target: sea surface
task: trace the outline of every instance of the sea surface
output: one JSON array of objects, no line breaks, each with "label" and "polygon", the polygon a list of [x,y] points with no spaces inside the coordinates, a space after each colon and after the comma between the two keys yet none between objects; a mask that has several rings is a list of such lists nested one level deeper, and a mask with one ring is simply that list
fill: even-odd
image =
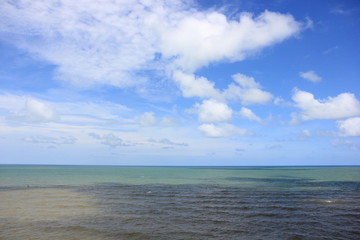
[{"label": "sea surface", "polygon": [[195,239],[290,239],[360,239],[360,167],[129,167],[107,166],[80,166],[0,165],[0,239],[49,239],[53,240],[82,239],[154,239],[158,240]]}]

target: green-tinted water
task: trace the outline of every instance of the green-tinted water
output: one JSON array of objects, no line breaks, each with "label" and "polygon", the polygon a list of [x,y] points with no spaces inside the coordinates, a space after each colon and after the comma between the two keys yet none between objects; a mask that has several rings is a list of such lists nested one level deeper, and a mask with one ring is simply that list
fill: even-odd
[{"label": "green-tinted water", "polygon": [[192,239],[196,240],[223,239],[359,239],[360,233],[360,167],[123,167],[101,166],[20,166],[0,165],[0,239],[66,240],[71,239],[117,240],[122,239]]},{"label": "green-tinted water", "polygon": [[0,168],[0,186],[27,186],[82,185],[108,183],[131,184],[215,184],[236,185],[240,184],[255,185],[263,184],[273,182],[261,180],[289,180],[324,181],[360,181],[360,167],[130,167],[108,166],[40,166],[2,165]]}]

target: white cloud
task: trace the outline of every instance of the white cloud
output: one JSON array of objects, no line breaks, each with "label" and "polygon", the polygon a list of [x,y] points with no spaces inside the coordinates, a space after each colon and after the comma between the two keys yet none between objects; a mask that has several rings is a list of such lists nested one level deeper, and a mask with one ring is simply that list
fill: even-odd
[{"label": "white cloud", "polygon": [[26,102],[25,111],[24,116],[20,116],[26,121],[31,122],[49,122],[58,120],[58,116],[50,104],[31,98],[28,98]]},{"label": "white cloud", "polygon": [[236,74],[231,77],[240,85],[230,84],[227,89],[224,90],[223,94],[226,99],[235,100],[239,100],[242,104],[246,105],[257,104],[264,104],[269,102],[273,99],[273,95],[271,93],[261,90],[261,85],[252,78],[242,74]]},{"label": "white cloud", "polygon": [[212,124],[204,124],[200,125],[198,129],[201,131],[204,136],[209,137],[220,137],[239,136],[244,136],[251,135],[251,133],[245,129],[239,128],[235,126],[230,124],[223,123],[218,125]]},{"label": "white cloud", "polygon": [[94,133],[89,133],[89,137],[90,136],[93,138],[101,141],[100,143],[107,146],[111,148],[115,148],[121,146],[132,146],[135,144],[126,142],[124,140],[117,136],[111,133],[101,135]]},{"label": "white cloud", "polygon": [[261,118],[260,118],[249,109],[244,107],[242,107],[239,113],[241,117],[252,120],[256,121],[260,123],[262,123],[262,122]]},{"label": "white cloud", "polygon": [[6,111],[5,116],[7,115],[8,119],[24,122],[37,123],[57,121],[60,117],[56,111],[54,105],[48,102],[37,99],[30,97],[24,96],[20,96],[8,94],[3,94],[5,95],[0,95],[0,110]]},{"label": "white cloud", "polygon": [[349,9],[345,9],[340,6],[338,6],[334,8],[329,12],[336,15],[347,15],[351,13],[353,11]]},{"label": "white cloud", "polygon": [[186,143],[174,142],[166,138],[160,139],[161,140],[156,140],[152,138],[151,138],[147,140],[149,141],[148,142],[160,144],[164,145],[177,146],[188,146],[188,144]]},{"label": "white cloud", "polygon": [[264,104],[269,102],[273,99],[273,95],[271,93],[264,91],[260,89],[261,87],[260,83],[256,82],[254,78],[238,73],[232,76],[232,77],[235,82],[228,85],[228,87],[222,92],[214,87],[215,84],[204,77],[197,77],[193,74],[188,74],[181,71],[175,71],[174,76],[173,76],[175,80],[178,84],[181,90],[184,97],[188,97],[211,98],[216,99],[222,101],[231,100],[240,101],[243,105],[260,104]]},{"label": "white cloud", "polygon": [[213,99],[208,99],[210,100],[204,100],[201,104],[197,104],[199,119],[202,122],[223,122],[230,121],[232,118],[232,109],[227,106],[226,104]]},{"label": "white cloud", "polygon": [[302,111],[299,113],[293,114],[293,118],[292,122],[295,123],[300,120],[326,119],[338,119],[352,117],[360,115],[360,102],[356,98],[354,94],[350,93],[342,93],[335,97],[329,97],[323,100],[319,100],[315,99],[313,94],[303,91],[296,89],[294,94],[292,98],[295,103],[295,106]]},{"label": "white cloud", "polygon": [[233,61],[242,60],[253,52],[262,48],[282,41],[300,31],[300,24],[294,20],[292,16],[268,11],[266,11],[256,17],[248,13],[241,14],[238,21],[228,20],[222,13],[214,12],[196,12],[183,18],[176,22],[172,27],[165,30],[162,36],[162,51],[166,57],[178,56],[176,62],[181,68],[189,71],[193,71],[214,61],[226,60]]},{"label": "white cloud", "polygon": [[27,96],[10,94],[0,94],[0,112],[6,121],[14,121],[30,123],[42,123],[59,122],[71,125],[92,125],[90,124],[102,125],[116,122],[126,124],[133,124],[134,120],[124,118],[120,115],[130,115],[132,110],[120,104],[112,103],[104,101],[98,101],[94,102],[86,101],[80,101],[72,102],[69,100],[62,102],[58,96],[52,97],[57,101],[43,100],[45,96],[37,96],[37,98]]},{"label": "white cloud", "polygon": [[210,81],[203,77],[196,77],[192,74],[187,74],[180,71],[175,71],[173,76],[175,80],[178,84],[181,90],[184,97],[196,97],[205,98],[207,97],[218,98],[220,97],[220,93],[214,88],[214,83]]},{"label": "white cloud", "polygon": [[223,60],[233,61],[242,60],[255,51],[282,41],[298,33],[301,29],[301,24],[295,21],[291,15],[266,11],[258,16],[254,16],[248,13],[241,14],[239,20],[228,20],[225,15],[214,10],[202,12],[193,8],[189,1],[179,0],[168,1],[156,0],[152,1],[134,0],[115,1],[109,0],[76,1],[66,0],[54,0],[42,1],[21,0],[17,1],[0,1],[0,14],[2,18],[0,25],[2,38],[25,50],[40,60],[44,60],[56,66],[57,78],[81,86],[90,86],[98,84],[107,84],[119,87],[124,87],[136,85],[149,81],[143,72],[156,70],[163,74],[163,69],[178,68],[189,71],[193,71],[212,62]]},{"label": "white cloud", "polygon": [[43,1],[20,0],[16,2],[0,1],[0,14],[4,20],[0,24],[2,31],[20,47],[31,53],[39,58],[57,66],[58,78],[76,85],[85,86],[96,84],[108,84],[120,87],[135,85],[144,81],[144,76],[136,72],[140,70],[148,69],[156,69],[160,61],[154,61],[155,53],[159,52],[158,47],[159,33],[156,26],[164,25],[166,19],[175,16],[177,11],[181,12],[182,6],[180,6],[181,1],[166,2],[162,1],[150,1],[126,0],[121,2],[109,0],[77,1],[65,0],[59,1],[55,0]]},{"label": "white cloud", "polygon": [[261,86],[258,82],[257,83],[253,77],[250,77],[240,73],[237,73],[232,76],[235,82],[236,82],[241,86],[244,88],[261,88]]},{"label": "white cloud", "polygon": [[311,70],[311,71],[304,72],[300,72],[300,76],[305,79],[312,82],[320,82],[322,79],[323,78],[319,76],[315,73],[316,72]]},{"label": "white cloud", "polygon": [[75,137],[71,136],[61,136],[57,137],[49,136],[35,135],[37,136],[31,136],[23,138],[22,140],[29,143],[34,143],[39,144],[37,143],[46,144],[52,144],[56,145],[67,144],[75,144],[77,140]]},{"label": "white cloud", "polygon": [[157,122],[157,120],[154,113],[152,112],[146,112],[144,113],[138,117],[138,122],[143,126],[154,126]]},{"label": "white cloud", "polygon": [[311,137],[312,135],[310,131],[306,129],[305,128],[302,132],[303,136],[306,137]]},{"label": "white cloud", "polygon": [[331,144],[335,146],[343,146],[348,147],[353,150],[360,150],[360,144],[349,140],[343,140],[337,139],[332,141],[331,140]]},{"label": "white cloud", "polygon": [[344,120],[338,121],[339,136],[346,137],[359,137],[360,135],[360,117],[353,117],[355,118],[351,118]]}]

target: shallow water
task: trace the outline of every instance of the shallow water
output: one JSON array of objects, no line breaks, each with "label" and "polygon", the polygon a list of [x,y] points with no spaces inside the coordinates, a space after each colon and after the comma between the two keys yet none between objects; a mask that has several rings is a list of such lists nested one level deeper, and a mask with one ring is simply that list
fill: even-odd
[{"label": "shallow water", "polygon": [[113,167],[73,166],[0,166],[0,239],[360,239],[360,167],[329,167],[273,168],[247,167],[243,168],[169,167]]}]

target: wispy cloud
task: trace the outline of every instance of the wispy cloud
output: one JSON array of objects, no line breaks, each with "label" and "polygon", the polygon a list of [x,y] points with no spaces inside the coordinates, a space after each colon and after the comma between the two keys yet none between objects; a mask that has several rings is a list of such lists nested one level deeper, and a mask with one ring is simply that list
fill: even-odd
[{"label": "wispy cloud", "polygon": [[49,136],[37,135],[35,136],[31,136],[23,138],[22,140],[25,142],[37,144],[50,144],[57,145],[70,144],[74,144],[77,142],[77,138],[76,138],[72,136],[61,136],[57,137]]},{"label": "wispy cloud", "polygon": [[256,122],[262,123],[262,121],[260,117],[259,117],[249,109],[244,107],[242,107],[239,113],[241,117],[251,120],[258,121]]},{"label": "wispy cloud", "polygon": [[336,139],[331,141],[331,144],[335,146],[344,146],[349,148],[353,150],[360,150],[360,144],[350,140],[344,140]]},{"label": "wispy cloud", "polygon": [[163,145],[176,146],[188,146],[188,144],[186,143],[178,142],[174,142],[166,138],[164,138],[159,140],[153,139],[155,138],[151,138],[147,140],[149,141],[147,142],[154,143]]},{"label": "wispy cloud", "polygon": [[121,147],[125,146],[126,147],[136,145],[133,143],[127,142],[122,139],[114,134],[110,133],[108,134],[100,135],[96,133],[89,133],[89,136],[95,139],[100,140],[100,143],[107,146],[111,148]]},{"label": "wispy cloud", "polygon": [[312,82],[320,82],[322,79],[322,77],[321,77],[312,70],[305,72],[300,72],[300,75],[302,78]]},{"label": "wispy cloud", "polygon": [[331,53],[339,49],[339,46],[336,46],[329,48],[324,51],[323,50],[323,54],[325,54],[326,55]]},{"label": "wispy cloud", "polygon": [[333,7],[335,8],[331,9],[330,13],[337,15],[347,15],[351,13],[353,11],[349,9],[344,9],[344,8],[340,6],[336,6],[338,7]]},{"label": "wispy cloud", "polygon": [[3,20],[0,24],[2,32],[8,41],[25,50],[38,58],[56,66],[57,78],[79,86],[90,86],[98,84],[105,84],[120,87],[134,86],[151,80],[144,72],[154,71],[164,74],[163,69],[181,69],[187,72],[192,72],[212,62],[223,60],[229,61],[242,60],[262,48],[275,44],[295,35],[303,28],[302,24],[296,21],[291,15],[265,11],[257,16],[246,13],[241,14],[237,20],[230,20],[223,14],[215,10],[207,11],[196,10],[190,1],[177,0],[168,2],[160,1],[148,1],[130,0],[119,3],[109,0],[95,0],[87,3],[84,9],[82,1],[59,1],[55,0],[35,2],[30,0],[13,1],[1,1],[0,12]]}]

